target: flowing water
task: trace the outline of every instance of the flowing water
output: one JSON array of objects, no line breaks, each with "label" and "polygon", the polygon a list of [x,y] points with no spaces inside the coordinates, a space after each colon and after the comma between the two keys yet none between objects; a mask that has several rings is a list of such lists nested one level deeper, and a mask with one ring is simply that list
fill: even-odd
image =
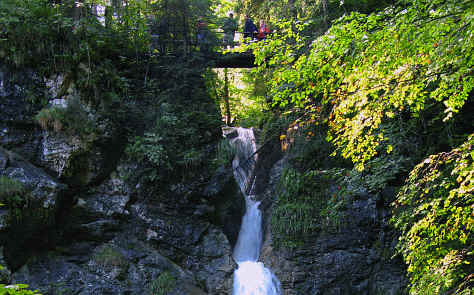
[{"label": "flowing water", "polygon": [[274,274],[260,262],[258,261],[262,240],[262,214],[258,207],[260,202],[253,200],[252,191],[254,183],[253,174],[257,157],[255,153],[256,149],[255,138],[251,129],[237,128],[238,133],[238,137],[232,139],[231,144],[236,148],[236,155],[233,161],[234,176],[239,185],[241,190],[245,197],[246,207],[246,211],[243,217],[240,231],[233,255],[238,265],[238,269],[234,273],[233,295],[277,295],[281,294],[281,290],[280,283]]}]

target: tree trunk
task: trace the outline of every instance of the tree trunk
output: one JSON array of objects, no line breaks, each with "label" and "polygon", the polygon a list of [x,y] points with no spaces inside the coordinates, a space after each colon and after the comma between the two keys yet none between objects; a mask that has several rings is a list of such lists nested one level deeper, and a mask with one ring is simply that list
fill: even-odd
[{"label": "tree trunk", "polygon": [[296,0],[289,0],[288,2],[289,8],[289,12],[291,17],[292,17],[296,20],[298,16],[297,8],[296,8],[295,4]]},{"label": "tree trunk", "polygon": [[106,6],[105,9],[105,26],[110,29],[113,21],[114,8],[110,6]]},{"label": "tree trunk", "polygon": [[184,50],[184,55],[187,55],[188,51],[189,44],[188,27],[188,6],[186,1],[182,1],[182,6],[183,10],[182,15],[183,34]]}]

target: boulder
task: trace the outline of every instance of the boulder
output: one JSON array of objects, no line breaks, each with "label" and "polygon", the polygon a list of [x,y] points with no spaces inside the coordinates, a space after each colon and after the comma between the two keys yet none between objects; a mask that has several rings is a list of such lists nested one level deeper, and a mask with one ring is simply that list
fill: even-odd
[{"label": "boulder", "polygon": [[56,225],[56,219],[60,209],[68,200],[67,191],[68,187],[50,176],[46,172],[30,163],[15,153],[6,150],[0,147],[0,159],[2,159],[2,168],[0,168],[0,176],[7,180],[15,183],[19,187],[16,195],[9,197],[6,195],[4,200],[1,201],[7,205],[1,211],[1,227],[0,244],[5,246],[5,255],[7,262],[10,266],[16,266],[21,265],[28,256],[27,248],[32,244],[39,247],[47,245],[51,243],[51,239],[54,235],[54,231],[44,236],[43,232],[50,230]]}]

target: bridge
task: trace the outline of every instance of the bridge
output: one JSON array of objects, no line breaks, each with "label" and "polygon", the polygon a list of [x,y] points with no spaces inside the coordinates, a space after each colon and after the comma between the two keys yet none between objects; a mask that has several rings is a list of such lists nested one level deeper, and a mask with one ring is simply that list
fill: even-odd
[{"label": "bridge", "polygon": [[[214,40],[214,46],[210,45],[207,50],[195,42],[187,42],[184,40],[171,40],[167,39],[163,47],[170,49],[170,47],[174,48],[175,53],[181,52],[181,54],[189,55],[190,54],[198,54],[207,60],[210,67],[215,68],[251,68],[256,67],[255,62],[255,57],[252,52],[223,52],[214,49],[224,49],[224,45],[220,44]],[[152,35],[152,46],[156,49],[160,49],[160,41],[158,35]],[[242,40],[241,33],[237,32],[236,33],[237,40]],[[239,46],[239,42],[234,42],[235,47]],[[166,49],[162,49],[160,50],[166,51]]]}]

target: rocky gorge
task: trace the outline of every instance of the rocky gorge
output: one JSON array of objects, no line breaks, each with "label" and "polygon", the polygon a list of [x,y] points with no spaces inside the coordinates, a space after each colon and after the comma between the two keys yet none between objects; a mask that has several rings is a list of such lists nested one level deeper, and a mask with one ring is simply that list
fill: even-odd
[{"label": "rocky gorge", "polygon": [[[287,1],[235,0],[1,0],[0,5],[0,295],[118,294],[349,295],[472,295],[474,288],[474,197],[474,77],[472,73],[472,5],[470,1],[442,0]],[[260,22],[264,33],[256,41],[239,37],[237,24],[252,28],[252,18]],[[230,39],[234,33],[221,35],[220,28],[236,28],[235,45]]]},{"label": "rocky gorge", "polygon": [[[211,174],[202,173],[207,180],[188,179],[162,188],[164,192],[153,197],[144,181],[130,182],[130,175],[139,170],[136,163],[126,159],[119,129],[106,121],[101,123],[104,127],[99,135],[85,143],[83,139],[71,137],[59,132],[41,129],[33,118],[39,108],[27,101],[24,93],[28,83],[34,83],[34,75],[26,73],[19,79],[4,71],[2,75],[0,174],[21,183],[26,199],[19,203],[10,203],[2,211],[2,264],[8,266],[3,271],[2,279],[4,283],[26,283],[45,294],[231,294],[232,275],[236,266],[232,255],[245,205],[235,181],[229,172],[230,166],[223,166]],[[261,149],[256,171],[258,196],[263,203],[265,226],[261,260],[273,270],[282,283],[283,294],[399,294],[406,283],[402,262],[391,259],[390,254],[396,241],[392,231],[387,226],[387,200],[393,197],[388,189],[382,196],[359,195],[348,208],[350,222],[335,232],[322,232],[312,237],[310,243],[296,251],[273,248],[270,222],[276,186],[282,170],[288,163],[277,141]],[[53,102],[55,88],[49,90]]]}]

